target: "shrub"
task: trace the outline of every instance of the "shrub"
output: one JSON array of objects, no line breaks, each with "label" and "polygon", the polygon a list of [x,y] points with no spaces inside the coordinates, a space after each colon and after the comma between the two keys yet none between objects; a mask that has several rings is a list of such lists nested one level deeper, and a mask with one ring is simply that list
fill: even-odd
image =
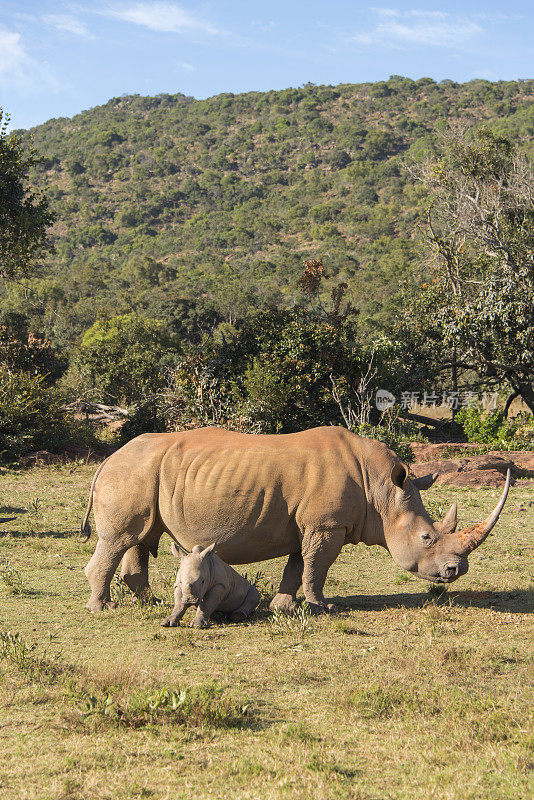
[{"label": "shrub", "polygon": [[27,317],[23,314],[15,312],[8,312],[0,317],[0,368],[6,367],[11,371],[43,375],[47,383],[52,382],[60,376],[65,366],[64,361],[57,356],[49,342],[36,336],[30,329]]},{"label": "shrub", "polygon": [[493,444],[498,445],[510,442],[514,437],[518,426],[512,421],[504,420],[501,412],[488,412],[472,404],[461,409],[454,418],[461,426],[469,441],[481,444]]},{"label": "shrub", "polygon": [[352,431],[360,436],[371,438],[384,443],[388,447],[403,461],[408,464],[414,460],[413,452],[410,446],[409,440],[413,440],[414,435],[406,434],[400,429],[383,425],[362,424]]},{"label": "shrub", "polygon": [[85,333],[73,360],[74,367],[78,369],[86,383],[92,388],[97,389],[102,396],[116,401],[135,402],[163,388],[167,379],[166,369],[174,363],[177,348],[175,341],[167,335],[162,324],[154,320],[140,317],[134,314],[116,316],[108,320],[99,320]]},{"label": "shrub", "polygon": [[6,370],[0,374],[0,460],[10,462],[29,452],[42,449],[56,451],[66,444],[71,434],[71,429],[63,407],[64,398],[55,387],[46,386],[42,376],[33,376],[28,373],[19,373]]}]

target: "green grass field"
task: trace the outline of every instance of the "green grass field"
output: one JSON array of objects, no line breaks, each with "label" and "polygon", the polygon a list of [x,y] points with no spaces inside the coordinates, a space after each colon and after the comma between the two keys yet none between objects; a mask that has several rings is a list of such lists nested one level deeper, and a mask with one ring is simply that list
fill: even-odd
[{"label": "green grass field", "polygon": [[[85,611],[88,589],[83,571],[97,540],[81,543],[78,532],[94,467],[69,465],[0,474],[0,515],[13,510],[18,519],[2,526],[0,537],[0,796],[5,800],[70,800],[106,798],[199,798],[395,800],[514,800],[534,796],[533,678],[534,482],[519,480],[512,489],[500,522],[486,543],[470,557],[471,571],[440,598],[430,593],[426,584],[399,570],[388,555],[377,548],[347,547],[331,569],[325,595],[340,602],[343,613],[329,617],[274,617],[267,611],[267,596],[283,569],[283,560],[246,567],[249,576],[257,574],[266,598],[255,617],[245,625],[215,624],[205,632],[189,629],[190,611],[179,629],[162,629],[160,623],[170,609],[176,563],[165,540],[159,558],[151,563],[151,582],[163,605],[143,608],[116,582],[114,588],[120,609],[94,616]],[[498,491],[433,488],[425,495],[435,513],[457,498],[462,523],[484,517],[496,502]]]}]

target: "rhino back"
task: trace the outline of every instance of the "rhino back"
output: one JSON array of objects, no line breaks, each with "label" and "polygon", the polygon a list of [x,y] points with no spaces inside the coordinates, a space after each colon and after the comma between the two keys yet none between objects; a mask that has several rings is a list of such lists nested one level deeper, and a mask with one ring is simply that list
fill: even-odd
[{"label": "rhino back", "polygon": [[159,509],[164,525],[176,535],[185,547],[192,548],[196,543],[206,546],[219,536],[218,554],[228,563],[246,563],[296,552],[300,549],[299,530],[339,527],[352,528],[363,501],[359,467],[350,446],[350,434],[338,428],[322,428],[295,434],[266,436],[241,434],[214,428],[187,432],[178,436],[169,447],[161,461],[159,485]]}]

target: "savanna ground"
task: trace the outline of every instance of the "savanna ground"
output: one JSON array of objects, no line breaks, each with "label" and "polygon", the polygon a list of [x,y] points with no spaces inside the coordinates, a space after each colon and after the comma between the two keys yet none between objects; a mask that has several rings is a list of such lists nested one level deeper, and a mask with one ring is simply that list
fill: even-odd
[{"label": "savanna ground", "polygon": [[[81,543],[78,531],[94,467],[81,464],[39,468],[0,474],[0,514],[13,510],[18,519],[2,526],[0,537],[0,792],[3,800],[76,800],[82,798],[249,798],[306,800],[310,798],[516,800],[534,794],[532,654],[534,482],[517,481],[492,537],[470,558],[471,570],[441,598],[429,592],[427,585],[397,569],[389,556],[377,548],[347,547],[331,569],[325,595],[341,602],[343,612],[330,618],[274,617],[267,612],[267,596],[283,567],[283,560],[248,567],[267,595],[253,621],[244,625],[216,624],[204,632],[184,626],[170,631],[159,626],[170,608],[176,564],[164,539],[157,561],[151,561],[151,583],[164,605],[141,608],[116,581],[113,590],[120,609],[95,616],[84,610],[88,589],[83,571],[97,540]],[[463,523],[487,515],[499,492],[492,490],[454,490],[441,487],[426,492],[427,504],[437,513],[457,498]]]}]

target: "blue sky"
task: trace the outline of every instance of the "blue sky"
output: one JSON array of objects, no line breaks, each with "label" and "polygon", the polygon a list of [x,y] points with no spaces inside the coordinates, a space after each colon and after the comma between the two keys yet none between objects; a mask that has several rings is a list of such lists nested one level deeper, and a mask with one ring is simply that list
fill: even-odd
[{"label": "blue sky", "polygon": [[464,81],[479,77],[495,80],[533,77],[534,5],[531,0],[464,2],[400,2],[371,4],[341,0],[269,0],[214,0],[207,2],[105,0],[85,3],[62,0],[0,0],[0,103],[11,115],[12,128],[29,127],[53,117],[69,116],[125,93],[153,94],[179,92],[201,98],[224,92],[277,89],[309,82],[330,84],[382,80],[392,74]]}]

